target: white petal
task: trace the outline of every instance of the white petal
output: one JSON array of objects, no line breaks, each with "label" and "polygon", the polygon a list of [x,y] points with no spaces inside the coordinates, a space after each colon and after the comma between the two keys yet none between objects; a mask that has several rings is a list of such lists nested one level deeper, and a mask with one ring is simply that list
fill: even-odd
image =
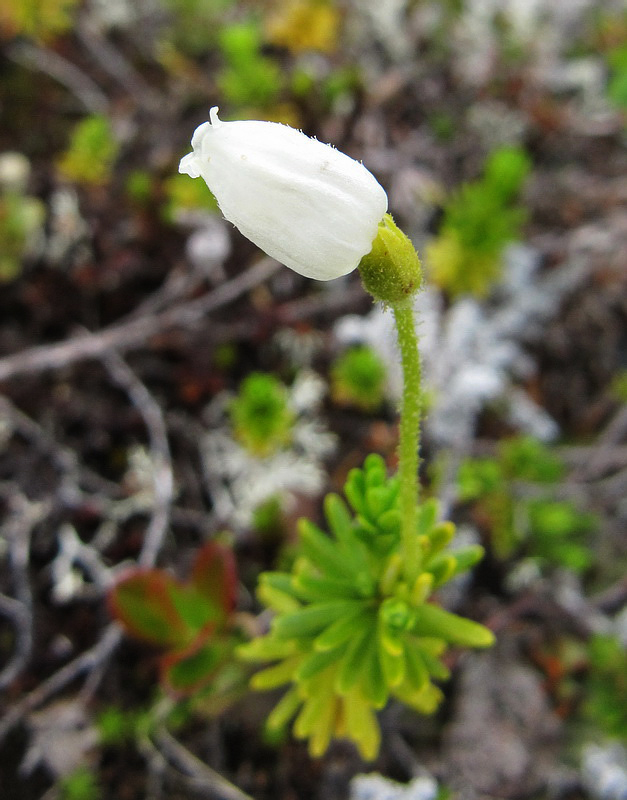
[{"label": "white petal", "polygon": [[365,167],[334,148],[310,138],[299,131],[279,123],[256,121],[223,122],[217,118],[217,109],[211,109],[211,123],[204,123],[195,131],[192,144],[195,151],[182,159],[179,170],[193,176],[202,175],[215,196],[225,218],[235,224],[243,234],[270,255],[305,276],[325,280],[336,278],[353,270],[370,250],[379,224],[387,209],[387,197],[382,187]]}]

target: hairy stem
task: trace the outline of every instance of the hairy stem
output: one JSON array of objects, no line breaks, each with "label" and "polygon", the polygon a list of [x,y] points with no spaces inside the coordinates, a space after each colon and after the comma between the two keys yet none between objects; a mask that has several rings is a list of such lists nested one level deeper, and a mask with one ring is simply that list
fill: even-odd
[{"label": "hairy stem", "polygon": [[408,299],[398,303],[393,306],[403,370],[403,390],[400,413],[399,446],[398,450],[399,464],[401,527],[402,545],[405,577],[411,584],[418,573],[420,557],[418,539],[416,532],[416,517],[418,497],[418,477],[421,407],[421,368],[412,301]]}]

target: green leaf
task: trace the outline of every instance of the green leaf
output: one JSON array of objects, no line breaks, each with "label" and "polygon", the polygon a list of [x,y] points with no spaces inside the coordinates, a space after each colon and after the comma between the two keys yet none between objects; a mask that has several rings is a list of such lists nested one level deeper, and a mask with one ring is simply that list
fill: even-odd
[{"label": "green leaf", "polygon": [[401,521],[401,517],[400,512],[396,509],[391,509],[384,512],[379,516],[377,521],[379,526],[384,533],[390,533],[398,535],[400,533]]},{"label": "green leaf", "polygon": [[327,714],[334,711],[334,704],[329,696],[324,680],[319,686],[312,687],[312,691],[306,698],[302,708],[295,721],[294,726],[294,732],[297,737],[301,738],[305,738],[311,734],[319,724],[325,720]]},{"label": "green leaf", "polygon": [[346,505],[337,494],[331,493],[325,496],[324,501],[324,512],[331,531],[339,543],[345,547],[348,551],[352,551],[357,543],[352,530],[352,517]]},{"label": "green leaf", "polygon": [[379,656],[379,650],[377,638],[374,634],[370,637],[368,649],[363,658],[363,670],[361,678],[361,687],[365,696],[374,707],[378,709],[383,708],[387,701],[389,694],[389,690],[385,680]]},{"label": "green leaf", "polygon": [[324,651],[336,648],[353,636],[358,636],[361,630],[374,624],[374,616],[365,612],[358,615],[339,618],[330,625],[315,639],[314,644],[315,649],[319,651]]},{"label": "green leaf", "polygon": [[250,682],[251,687],[255,689],[262,690],[274,689],[287,683],[289,683],[293,680],[300,661],[300,656],[294,656],[283,661],[276,665],[269,667],[258,672],[253,675]]},{"label": "green leaf", "polygon": [[315,651],[305,658],[298,669],[294,677],[297,682],[307,680],[313,677],[341,658],[344,647],[340,646],[333,649],[322,652]]},{"label": "green leaf", "polygon": [[448,680],[450,677],[450,670],[437,656],[431,649],[422,645],[422,640],[418,639],[412,643],[416,651],[420,656],[430,676],[438,680]]},{"label": "green leaf", "polygon": [[436,524],[439,510],[439,506],[438,501],[434,498],[430,498],[418,506],[417,513],[417,532],[420,534],[428,534],[435,524]]},{"label": "green leaf", "polygon": [[455,573],[457,565],[455,558],[450,554],[439,554],[433,558],[427,558],[425,568],[433,577],[433,584],[434,588],[443,584],[450,580]]},{"label": "green leaf", "polygon": [[494,643],[494,636],[492,632],[482,625],[452,613],[432,604],[427,603],[416,610],[416,621],[413,627],[413,633],[419,636],[431,636],[443,639],[452,644],[474,647],[488,647]]},{"label": "green leaf", "polygon": [[294,639],[278,639],[269,634],[252,640],[237,647],[236,652],[237,656],[242,659],[248,661],[270,661],[284,658],[298,653],[298,646]]},{"label": "green leaf", "polygon": [[323,572],[334,578],[342,580],[348,578],[355,578],[355,565],[351,562],[337,545],[315,525],[308,519],[299,519],[298,526],[303,554]]},{"label": "green leaf", "polygon": [[452,555],[457,563],[452,577],[462,573],[473,567],[482,560],[485,554],[484,548],[480,545],[470,545],[470,546],[453,551]]},{"label": "green leaf", "polygon": [[274,732],[278,732],[283,730],[295,714],[302,701],[296,688],[288,690],[267,717],[266,724],[267,729]]},{"label": "green leaf", "polygon": [[223,610],[215,605],[212,601],[200,592],[193,586],[178,583],[173,581],[169,587],[169,594],[177,613],[184,621],[191,631],[198,633],[208,624],[217,625],[223,622],[225,618]]},{"label": "green leaf", "polygon": [[343,657],[336,681],[336,689],[341,694],[345,694],[358,682],[366,664],[366,656],[370,649],[371,645],[371,641],[376,635],[374,626],[370,628],[364,627],[353,639],[350,643]]},{"label": "green leaf", "polygon": [[375,519],[390,508],[388,508],[389,493],[386,486],[374,486],[368,488],[365,495],[366,507],[370,517]]},{"label": "green leaf", "polygon": [[162,679],[171,690],[181,693],[188,693],[196,691],[212,679],[216,671],[227,656],[227,650],[214,642],[202,640],[183,653],[174,653],[162,658]]},{"label": "green leaf", "polygon": [[361,755],[366,760],[373,760],[377,755],[380,745],[381,734],[376,718],[368,702],[363,698],[359,692],[350,692],[343,698],[346,728],[346,733],[354,740],[358,747]]},{"label": "green leaf", "polygon": [[354,468],[348,474],[344,488],[344,492],[352,508],[356,513],[363,514],[367,513],[364,496],[365,488],[365,478],[362,470]]},{"label": "green leaf", "polygon": [[431,552],[434,554],[448,546],[455,534],[455,525],[449,521],[444,521],[436,524],[431,528],[429,530],[427,534],[431,544]]},{"label": "green leaf", "polygon": [[435,712],[443,698],[443,694],[437,687],[430,683],[428,683],[418,690],[406,683],[394,689],[394,695],[405,704],[423,714],[431,714]]},{"label": "green leaf", "polygon": [[334,601],[312,605],[291,613],[276,617],[272,623],[272,629],[275,635],[281,638],[301,638],[317,634],[338,619],[356,616],[362,612],[363,605],[360,601]]},{"label": "green leaf", "polygon": [[406,681],[413,689],[418,690],[422,689],[429,681],[429,672],[421,652],[410,638],[405,637],[405,653],[406,675]]},{"label": "green leaf", "polygon": [[300,600],[301,594],[295,586],[293,577],[289,572],[269,571],[261,574],[259,578],[259,583],[265,587],[272,589],[291,596],[296,600]]},{"label": "green leaf", "polygon": [[298,610],[302,607],[299,601],[294,598],[295,592],[292,587],[290,594],[274,587],[270,581],[264,581],[262,574],[257,590],[257,595],[260,601],[277,613],[291,613]]},{"label": "green leaf", "polygon": [[403,642],[401,637],[394,637],[394,648],[390,647],[391,636],[380,625],[378,630],[379,638],[379,657],[387,685],[391,688],[398,686],[403,682],[405,675],[405,663]]},{"label": "green leaf", "polygon": [[309,602],[328,600],[335,597],[336,598],[353,599],[357,600],[363,598],[354,582],[336,580],[328,578],[320,578],[302,574],[298,574],[292,578],[292,583],[300,598]]}]

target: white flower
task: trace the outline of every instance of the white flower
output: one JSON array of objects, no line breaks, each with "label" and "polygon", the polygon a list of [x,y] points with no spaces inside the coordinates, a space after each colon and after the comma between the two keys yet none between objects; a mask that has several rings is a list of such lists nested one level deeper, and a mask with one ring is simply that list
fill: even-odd
[{"label": "white flower", "polygon": [[252,120],[225,122],[218,119],[215,106],[210,112],[210,120],[197,128],[192,139],[193,152],[181,159],[179,171],[194,177],[202,176],[215,196],[224,216],[248,238],[268,254],[304,276],[321,280],[329,280],[351,272],[371,249],[379,224],[387,210],[387,195],[375,178],[363,165],[330,146],[308,137],[300,131],[278,123]]}]

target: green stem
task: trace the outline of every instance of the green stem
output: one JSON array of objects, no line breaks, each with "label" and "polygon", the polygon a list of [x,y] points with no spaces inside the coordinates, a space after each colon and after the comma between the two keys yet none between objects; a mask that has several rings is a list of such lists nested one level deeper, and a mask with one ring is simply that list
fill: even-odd
[{"label": "green stem", "polygon": [[398,450],[399,464],[398,471],[400,487],[401,534],[405,577],[412,584],[419,571],[420,556],[416,525],[416,518],[418,498],[418,474],[421,412],[421,366],[414,317],[413,305],[410,298],[392,306],[395,318],[403,370],[403,390],[400,414],[399,446]]}]

